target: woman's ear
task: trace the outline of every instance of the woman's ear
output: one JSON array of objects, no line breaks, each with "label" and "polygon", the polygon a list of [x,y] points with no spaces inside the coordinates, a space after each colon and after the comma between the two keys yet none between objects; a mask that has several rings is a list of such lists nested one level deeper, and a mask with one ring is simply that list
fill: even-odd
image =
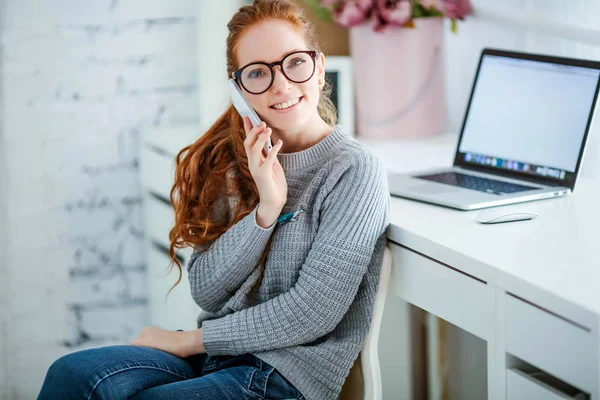
[{"label": "woman's ear", "polygon": [[320,90],[322,90],[324,86],[325,82],[325,57],[323,53],[319,51],[319,55],[317,58],[317,70],[318,82]]}]

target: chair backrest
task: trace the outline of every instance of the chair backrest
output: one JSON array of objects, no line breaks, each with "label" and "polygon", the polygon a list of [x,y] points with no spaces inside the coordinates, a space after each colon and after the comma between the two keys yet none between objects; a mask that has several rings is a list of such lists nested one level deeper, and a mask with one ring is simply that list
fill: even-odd
[{"label": "chair backrest", "polygon": [[366,338],[359,356],[352,367],[340,394],[339,400],[382,400],[382,384],[381,373],[378,354],[378,344],[383,315],[384,307],[387,295],[392,264],[392,253],[389,247],[386,246],[381,266],[378,285],[374,300],[372,318],[368,334]]},{"label": "chair backrest", "polygon": [[360,356],[363,380],[363,400],[382,400],[382,381],[378,353],[378,347],[380,331],[382,322],[385,302],[387,296],[392,264],[392,253],[388,245],[386,246],[381,266],[378,288],[375,297],[374,301],[372,318],[370,328],[364,344]]}]

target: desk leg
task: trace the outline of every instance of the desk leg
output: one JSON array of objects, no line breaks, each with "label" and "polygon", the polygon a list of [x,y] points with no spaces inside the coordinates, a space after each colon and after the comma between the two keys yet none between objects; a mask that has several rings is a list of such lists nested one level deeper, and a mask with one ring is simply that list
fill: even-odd
[{"label": "desk leg", "polygon": [[428,400],[441,400],[442,396],[441,374],[440,363],[440,346],[439,321],[437,316],[427,312],[427,356],[428,366],[427,370],[428,394]]},{"label": "desk leg", "polygon": [[495,306],[496,312],[494,338],[494,346],[490,346],[493,354],[494,365],[490,366],[488,374],[489,399],[498,400],[504,400],[506,397],[506,351],[505,328],[505,291],[500,288],[495,288],[495,298],[496,296]]}]

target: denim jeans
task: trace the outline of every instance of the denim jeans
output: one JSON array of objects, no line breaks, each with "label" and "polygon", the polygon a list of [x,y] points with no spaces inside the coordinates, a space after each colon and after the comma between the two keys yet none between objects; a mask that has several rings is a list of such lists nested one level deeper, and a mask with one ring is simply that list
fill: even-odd
[{"label": "denim jeans", "polygon": [[78,351],[64,356],[55,361],[48,370],[37,400],[104,399],[108,400],[211,399],[227,400],[232,399],[304,399],[300,392],[274,368],[265,362],[250,354],[235,356],[218,356],[212,357],[205,354],[197,355],[183,359],[163,351],[146,347],[127,345],[116,345]]}]

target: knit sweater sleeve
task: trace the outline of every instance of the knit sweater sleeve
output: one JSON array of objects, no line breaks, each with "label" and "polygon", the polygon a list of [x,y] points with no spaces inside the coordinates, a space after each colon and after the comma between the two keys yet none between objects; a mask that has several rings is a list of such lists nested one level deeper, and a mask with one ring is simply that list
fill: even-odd
[{"label": "knit sweater sleeve", "polygon": [[275,223],[266,229],[258,225],[256,221],[257,205],[251,213],[244,217],[213,242],[209,248],[203,251],[195,250],[192,255],[188,264],[188,277],[191,287],[191,291],[194,301],[205,311],[214,312],[219,311],[247,278],[252,271],[258,264],[268,241],[275,227]]},{"label": "knit sweater sleeve", "polygon": [[297,282],[289,291],[258,305],[216,319],[204,321],[202,325],[204,347],[209,355],[235,355],[250,352],[263,351],[311,342],[333,330],[341,320],[352,303],[372,257],[377,240],[387,229],[389,214],[389,194],[385,172],[381,160],[365,151],[341,174],[324,201],[320,211],[320,224],[310,251],[301,268]]}]

